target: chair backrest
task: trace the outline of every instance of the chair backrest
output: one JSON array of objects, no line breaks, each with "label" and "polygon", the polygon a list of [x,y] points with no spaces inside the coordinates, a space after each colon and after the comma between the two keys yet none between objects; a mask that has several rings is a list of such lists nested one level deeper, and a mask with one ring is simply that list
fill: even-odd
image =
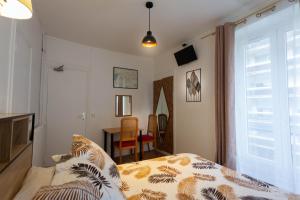
[{"label": "chair backrest", "polygon": [[159,113],[158,118],[159,131],[166,131],[168,122],[168,118],[166,114],[160,114]]},{"label": "chair backrest", "polygon": [[148,118],[148,128],[147,132],[148,134],[150,133],[155,137],[157,133],[157,127],[158,129],[157,120],[157,116],[153,114],[150,114]]},{"label": "chair backrest", "polygon": [[138,132],[138,119],[135,117],[126,117],[121,119],[121,128],[120,137],[120,141],[128,141],[137,140]]}]

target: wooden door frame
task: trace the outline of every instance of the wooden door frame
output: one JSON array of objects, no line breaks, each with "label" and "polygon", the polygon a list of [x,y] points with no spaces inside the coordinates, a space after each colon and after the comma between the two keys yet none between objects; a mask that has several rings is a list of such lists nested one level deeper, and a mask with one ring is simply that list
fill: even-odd
[{"label": "wooden door frame", "polygon": [[160,145],[157,141],[157,147],[161,150],[171,154],[175,153],[174,152],[174,77],[170,76],[153,82],[153,113],[156,114],[156,111],[158,104],[160,96],[161,89],[163,89],[168,107],[169,115],[167,132],[166,137],[167,138],[166,142],[166,146],[164,149],[160,149]]}]

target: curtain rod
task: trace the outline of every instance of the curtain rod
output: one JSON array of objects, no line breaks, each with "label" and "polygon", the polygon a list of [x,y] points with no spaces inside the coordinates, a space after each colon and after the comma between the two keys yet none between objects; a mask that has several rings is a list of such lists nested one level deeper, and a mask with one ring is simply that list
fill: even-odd
[{"label": "curtain rod", "polygon": [[[248,18],[255,15],[258,19],[260,17],[265,13],[270,11],[274,12],[276,8],[276,4],[277,4],[281,1],[283,0],[277,0],[277,1],[263,8],[251,13],[248,15],[234,22],[235,25],[237,26],[243,23],[246,23]],[[212,36],[216,34],[215,30],[214,32],[209,33],[205,35],[202,37],[200,38],[203,39],[204,39],[208,37]],[[288,0],[288,2],[292,2],[291,3],[296,1],[298,0]]]}]

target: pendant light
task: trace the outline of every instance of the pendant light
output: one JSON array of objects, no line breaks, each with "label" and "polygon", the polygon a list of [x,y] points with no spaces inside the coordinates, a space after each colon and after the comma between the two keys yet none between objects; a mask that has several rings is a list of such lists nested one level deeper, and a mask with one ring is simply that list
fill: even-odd
[{"label": "pendant light", "polygon": [[145,7],[149,9],[149,28],[146,35],[143,39],[142,44],[144,47],[151,48],[157,46],[157,42],[154,36],[153,36],[150,27],[151,29],[151,23],[150,19],[151,21],[150,9],[154,7],[152,2],[147,2]]},{"label": "pendant light", "polygon": [[32,5],[31,0],[0,0],[0,15],[6,17],[16,19],[30,19],[32,16]]}]

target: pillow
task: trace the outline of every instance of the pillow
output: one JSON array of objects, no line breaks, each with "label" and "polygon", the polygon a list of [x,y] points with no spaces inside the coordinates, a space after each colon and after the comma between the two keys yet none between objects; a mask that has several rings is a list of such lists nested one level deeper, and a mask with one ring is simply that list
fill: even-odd
[{"label": "pillow", "polygon": [[47,186],[40,189],[36,194],[33,199],[34,200],[67,200],[67,199],[78,200],[86,199],[91,200],[97,200],[101,199],[101,192],[96,188],[89,182],[83,181],[75,181],[73,182],[72,182],[57,186]]},{"label": "pillow", "polygon": [[115,184],[116,184],[121,187],[121,182],[119,172],[117,168],[116,164],[104,150],[95,143],[92,141],[80,135],[73,135],[72,151],[71,152],[73,157],[82,157],[88,160],[94,164],[102,170],[104,175],[108,177],[111,177]]},{"label": "pillow", "polygon": [[[75,157],[63,163],[57,164],[56,171],[51,184],[54,187],[43,188],[45,192],[41,192],[42,194],[46,193],[45,195],[51,199],[49,195],[52,195],[52,192],[48,192],[55,190],[57,193],[64,192],[60,190],[69,189],[65,192],[73,195],[72,189],[73,187],[76,191],[74,194],[80,192],[80,191],[84,193],[88,191],[95,191],[96,187],[97,192],[102,194],[100,199],[115,200],[121,199],[119,200],[125,199],[123,194],[120,190],[118,185],[113,182],[111,177],[105,176],[103,172],[94,164],[90,162],[86,159],[82,157]],[[67,185],[69,187],[66,187],[67,182],[72,185]],[[89,185],[94,187],[88,187]],[[95,193],[94,196],[98,196]],[[76,180],[78,182],[75,184]],[[86,189],[89,188],[89,190]]]},{"label": "pillow", "polygon": [[88,160],[82,157],[77,157],[79,158],[74,157],[74,158],[68,160],[68,161],[57,164],[55,168],[55,174],[52,180],[51,185],[61,185],[66,183],[71,182],[78,180],[76,175],[72,174],[72,172],[71,170],[73,165],[75,165],[78,163],[91,164]]},{"label": "pillow", "polygon": [[14,198],[14,200],[32,200],[32,199],[38,190],[43,186],[45,186],[50,185],[55,171],[55,167],[46,168],[36,167],[32,167],[27,174],[25,179],[24,180],[23,185],[21,189]]},{"label": "pillow", "polygon": [[72,158],[73,156],[70,154],[63,154],[59,155],[55,155],[51,156],[52,160],[56,163],[59,163],[64,162]]}]

